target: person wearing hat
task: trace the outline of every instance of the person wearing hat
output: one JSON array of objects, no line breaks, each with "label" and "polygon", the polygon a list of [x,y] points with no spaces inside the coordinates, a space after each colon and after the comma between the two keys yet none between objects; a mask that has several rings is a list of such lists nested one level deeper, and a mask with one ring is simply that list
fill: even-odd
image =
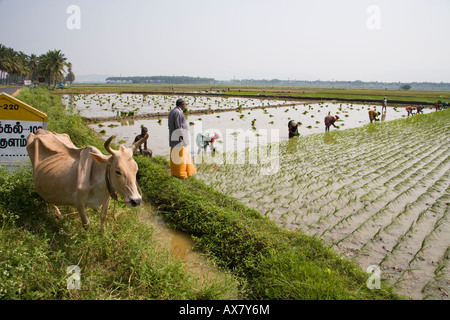
[{"label": "person wearing hat", "polygon": [[288,123],[288,128],[289,138],[292,138],[299,135],[298,130],[298,122],[294,120],[290,120]]},{"label": "person wearing hat", "polygon": [[[147,146],[147,140],[144,140],[146,141],[142,144],[136,149],[133,151],[137,154],[139,154],[139,153],[144,155],[147,157],[152,157],[152,152]],[[145,127],[142,127],[141,130],[141,134],[136,136],[134,142],[136,142],[143,138],[146,134],[148,131],[149,130]],[[143,144],[143,148],[142,146]]]},{"label": "person wearing hat", "polygon": [[335,124],[334,124],[339,118],[339,116],[335,115],[336,116],[331,116],[329,113],[324,119],[325,126],[325,130],[326,132],[330,130],[330,126],[332,125],[336,128],[337,128]]}]

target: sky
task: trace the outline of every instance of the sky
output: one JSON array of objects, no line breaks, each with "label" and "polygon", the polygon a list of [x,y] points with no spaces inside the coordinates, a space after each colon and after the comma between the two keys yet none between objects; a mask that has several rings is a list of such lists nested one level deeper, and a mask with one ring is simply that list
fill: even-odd
[{"label": "sky", "polygon": [[243,79],[322,80],[400,82],[450,82],[450,0],[314,0],[90,0],[0,0],[0,43],[23,53],[40,55],[54,49],[61,50],[72,64],[75,75],[100,74],[115,76],[132,76],[177,75],[214,78],[218,80]]}]

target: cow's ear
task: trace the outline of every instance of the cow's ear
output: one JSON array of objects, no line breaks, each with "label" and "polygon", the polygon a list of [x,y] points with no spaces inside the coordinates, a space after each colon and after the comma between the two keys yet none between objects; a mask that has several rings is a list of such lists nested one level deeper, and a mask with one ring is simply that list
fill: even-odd
[{"label": "cow's ear", "polygon": [[107,163],[109,159],[109,156],[107,156],[100,154],[90,153],[90,154],[97,162],[102,163]]}]

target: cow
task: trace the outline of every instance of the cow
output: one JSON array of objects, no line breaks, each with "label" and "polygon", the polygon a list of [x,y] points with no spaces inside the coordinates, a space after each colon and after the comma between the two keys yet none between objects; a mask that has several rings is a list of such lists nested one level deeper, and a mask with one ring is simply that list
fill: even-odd
[{"label": "cow", "polygon": [[134,149],[138,148],[148,137],[148,133],[142,139],[132,144],[131,148],[126,148],[121,145],[119,150],[112,150],[110,145],[115,136],[111,136],[103,145],[110,155],[104,155],[96,148],[92,146],[87,146],[83,148],[77,148],[72,142],[67,134],[59,134],[39,128],[35,134],[31,133],[27,139],[26,148],[32,163],[33,171],[33,181],[39,195],[55,209],[57,216],[62,217],[56,205],[68,205],[76,207],[85,229],[89,228],[90,222],[85,211],[86,206],[98,211],[101,207],[101,228],[104,229],[110,198],[116,199],[119,193],[128,207],[140,206],[142,199],[136,181],[137,165],[132,157]]}]

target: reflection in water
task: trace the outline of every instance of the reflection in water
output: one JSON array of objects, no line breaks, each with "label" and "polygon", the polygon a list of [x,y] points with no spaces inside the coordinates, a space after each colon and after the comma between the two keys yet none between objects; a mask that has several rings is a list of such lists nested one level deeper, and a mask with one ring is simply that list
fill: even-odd
[{"label": "reflection in water", "polygon": [[[369,124],[368,111],[377,107],[370,105],[342,104],[332,103],[302,104],[291,106],[240,111],[235,110],[226,112],[197,115],[192,113],[188,118],[191,143],[188,148],[191,155],[195,155],[198,149],[195,143],[195,138],[198,133],[211,128],[221,133],[221,145],[218,145],[218,152],[240,151],[247,147],[251,147],[250,138],[256,135],[260,145],[273,142],[271,130],[278,130],[276,141],[289,140],[287,123],[294,118],[298,123],[298,132],[300,136],[290,140],[297,140],[304,136],[317,133],[323,133],[323,119],[328,113],[339,114],[339,119],[336,123],[340,128],[335,131]],[[105,122],[101,124],[91,124],[90,126],[97,131],[104,130],[105,137],[115,134],[119,140],[124,140],[129,144],[133,143],[134,139],[140,132],[141,125],[147,127],[149,131],[148,147],[153,151],[153,155],[169,156],[169,144],[167,116],[154,119],[128,119],[122,122]],[[383,110],[380,121],[388,121],[405,117],[403,108],[386,107],[389,110]],[[324,142],[331,144],[337,142],[332,140],[333,135],[324,136]],[[431,108],[425,108],[424,113],[433,112]],[[367,130],[371,132],[376,132],[371,125]],[[289,148],[288,152],[295,152],[295,148]],[[297,145],[289,143],[288,146]]]},{"label": "reflection in water", "polygon": [[382,110],[381,118],[381,122],[384,122],[386,119],[386,110],[384,107]]}]

